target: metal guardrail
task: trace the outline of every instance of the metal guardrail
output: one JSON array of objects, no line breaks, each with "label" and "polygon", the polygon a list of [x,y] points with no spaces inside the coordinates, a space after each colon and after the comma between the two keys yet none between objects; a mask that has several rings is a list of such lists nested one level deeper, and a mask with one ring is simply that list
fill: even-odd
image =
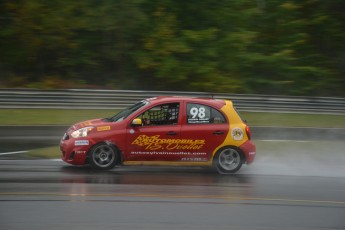
[{"label": "metal guardrail", "polygon": [[226,94],[218,93],[189,92],[167,91],[141,91],[119,90],[101,90],[79,89],[54,90],[18,89],[0,89],[0,108],[33,108],[56,109],[122,109],[140,100],[151,97],[172,95],[173,96],[212,97],[219,99],[228,99],[232,100],[234,104],[240,111],[263,112],[309,113],[340,114],[345,114],[345,98],[325,97],[303,97],[260,95]]}]

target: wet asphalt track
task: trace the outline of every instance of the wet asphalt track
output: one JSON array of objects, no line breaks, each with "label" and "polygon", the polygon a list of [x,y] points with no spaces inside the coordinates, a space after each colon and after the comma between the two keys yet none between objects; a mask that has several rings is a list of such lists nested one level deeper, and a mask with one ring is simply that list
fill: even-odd
[{"label": "wet asphalt track", "polygon": [[[220,176],[205,169],[197,168],[149,167],[127,167],[117,168],[107,172],[94,172],[90,168],[70,166],[60,161],[42,160],[6,160],[0,157],[0,230],[20,229],[30,230],[51,229],[151,229],[266,229],[345,229],[345,170],[343,162],[335,160],[322,163],[324,158],[320,158],[318,163],[313,161],[297,162],[295,157],[276,160],[276,156],[260,155],[252,166],[245,166],[235,176]],[[339,153],[339,158],[345,154]]]}]

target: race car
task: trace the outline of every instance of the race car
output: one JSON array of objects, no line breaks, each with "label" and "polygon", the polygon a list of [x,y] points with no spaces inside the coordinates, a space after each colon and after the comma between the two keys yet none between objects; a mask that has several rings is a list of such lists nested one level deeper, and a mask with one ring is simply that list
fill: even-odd
[{"label": "race car", "polygon": [[249,127],[234,108],[232,101],[220,99],[165,96],[146,99],[137,103],[109,118],[97,119],[82,122],[71,126],[63,136],[60,143],[63,161],[75,165],[83,165],[88,164],[93,168],[99,170],[108,170],[118,165],[143,165],[192,166],[211,167],[221,174],[231,174],[237,172],[244,163],[250,164],[254,161],[256,153],[256,146],[251,140],[251,135]]}]

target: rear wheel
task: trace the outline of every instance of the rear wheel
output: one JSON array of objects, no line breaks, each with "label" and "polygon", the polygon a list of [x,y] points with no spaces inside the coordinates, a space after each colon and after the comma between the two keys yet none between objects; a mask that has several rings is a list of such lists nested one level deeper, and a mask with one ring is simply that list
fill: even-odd
[{"label": "rear wheel", "polygon": [[223,174],[231,174],[236,172],[241,168],[242,164],[242,156],[241,152],[237,148],[231,147],[227,147],[220,149],[217,153],[215,158],[214,159],[214,166],[218,173]]},{"label": "rear wheel", "polygon": [[99,170],[108,170],[114,167],[117,161],[118,154],[115,148],[105,143],[99,143],[92,147],[89,152],[89,162],[92,168]]}]

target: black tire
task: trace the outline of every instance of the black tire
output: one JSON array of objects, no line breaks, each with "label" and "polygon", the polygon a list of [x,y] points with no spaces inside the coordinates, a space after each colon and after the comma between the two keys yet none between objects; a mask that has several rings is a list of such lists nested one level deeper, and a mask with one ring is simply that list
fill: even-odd
[{"label": "black tire", "polygon": [[118,151],[112,146],[105,143],[101,143],[94,145],[89,151],[88,157],[90,166],[95,169],[100,170],[107,170],[111,169],[116,165],[118,157]]},{"label": "black tire", "polygon": [[228,146],[223,148],[218,151],[214,159],[213,165],[216,170],[219,174],[232,174],[238,171],[242,166],[243,159],[243,155],[241,151],[237,148]]}]

